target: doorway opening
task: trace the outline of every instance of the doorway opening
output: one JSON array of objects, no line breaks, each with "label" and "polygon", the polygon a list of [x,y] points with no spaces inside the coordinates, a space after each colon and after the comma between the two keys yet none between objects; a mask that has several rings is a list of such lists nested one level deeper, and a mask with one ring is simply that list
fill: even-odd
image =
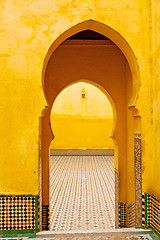
[{"label": "doorway opening", "polygon": [[[115,146],[114,157],[115,179],[115,227],[141,227],[141,215],[142,206],[141,202],[142,196],[141,163],[141,131],[140,118],[136,104],[140,82],[139,73],[136,57],[128,44],[122,36],[110,27],[96,21],[90,20],[77,24],[60,35],[51,46],[45,58],[42,74],[43,88],[47,104],[46,108],[42,112],[42,116],[40,119],[40,158],[42,178],[41,192],[40,223],[40,229],[49,230],[49,167],[50,157],[49,150],[51,142],[54,137],[51,126],[51,112],[53,104],[58,95],[68,86],[82,80],[87,79],[102,91],[104,90],[112,106],[113,114],[113,122],[111,134]],[[86,36],[86,31],[89,31],[88,40]],[[85,97],[84,91],[81,96]],[[91,32],[95,32],[92,36]]]},{"label": "doorway opening", "polygon": [[111,105],[106,95],[98,88],[88,83],[80,81],[64,89],[57,97],[53,105],[51,113],[51,125],[55,137],[50,146],[50,215],[50,230],[57,231],[61,231],[80,230],[84,231],[89,230],[96,230],[111,229],[115,228],[115,188],[114,165],[114,145],[113,141],[110,137],[110,133],[112,129],[113,121],[113,113]]}]

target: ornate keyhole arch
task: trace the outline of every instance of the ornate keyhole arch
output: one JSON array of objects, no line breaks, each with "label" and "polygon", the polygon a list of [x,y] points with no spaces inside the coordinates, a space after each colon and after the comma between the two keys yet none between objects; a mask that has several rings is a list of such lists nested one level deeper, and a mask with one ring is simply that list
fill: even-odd
[{"label": "ornate keyhole arch", "polygon": [[[71,78],[66,78],[64,82],[59,79],[54,77],[51,73],[51,65],[53,66],[55,63],[52,57],[57,51],[58,47],[68,38],[73,35],[81,31],[88,30],[95,31],[107,37],[113,41],[118,48],[120,53],[124,55],[127,61],[126,61],[129,66],[129,70],[127,70],[131,72],[130,84],[132,89],[128,100],[127,101],[127,106],[132,112],[134,118],[136,122],[139,122],[140,117],[135,105],[138,94],[140,83],[139,73],[137,61],[135,56],[131,48],[122,36],[110,27],[96,21],[92,20],[88,20],[78,24],[72,27],[59,36],[54,42],[49,49],[45,59],[42,74],[42,83],[45,97],[47,102],[47,106],[42,112],[42,116],[40,119],[41,124],[40,125],[41,147],[42,177],[42,212],[39,214],[42,215],[42,229],[48,229],[49,201],[49,147],[50,143],[54,136],[53,135],[50,124],[50,114],[53,103],[56,97],[62,89],[76,80],[74,74],[68,76]],[[115,166],[116,172],[116,187],[117,191],[116,202],[116,227],[120,226],[119,225],[118,220],[118,211],[119,195],[118,191],[121,192],[122,185],[118,190],[119,175],[118,177],[119,165],[121,165],[120,154],[117,153],[121,151],[117,144],[117,152],[116,156],[118,160]],[[136,187],[135,204],[137,201],[137,208],[135,208],[135,212],[136,216],[135,223],[137,227],[141,226],[141,221],[140,217],[141,213],[140,205],[141,193],[141,187],[137,191],[136,185],[141,183],[141,178],[138,183],[137,176],[135,176],[135,189]],[[101,81],[97,78],[91,75],[89,79],[99,86],[100,86],[108,92],[116,106],[116,100],[115,102],[116,97],[112,93],[112,87],[108,85],[102,84],[103,80]],[[134,134],[140,134],[139,124],[135,124]],[[112,132],[112,138],[117,140],[115,126]],[[117,117],[121,117],[120,113],[118,113]],[[50,89],[52,89],[52,94],[50,94]],[[116,107],[118,110],[119,108],[117,105]]]}]

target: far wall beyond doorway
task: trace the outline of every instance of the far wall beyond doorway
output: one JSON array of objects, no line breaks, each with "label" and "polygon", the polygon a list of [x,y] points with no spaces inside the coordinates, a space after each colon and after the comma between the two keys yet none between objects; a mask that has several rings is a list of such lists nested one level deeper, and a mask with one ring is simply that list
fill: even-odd
[{"label": "far wall beyond doorway", "polygon": [[111,105],[105,94],[96,87],[88,83],[82,82],[81,81],[66,88],[59,94],[54,103],[51,114],[51,124],[54,135],[54,140],[51,142],[50,149],[114,149],[114,145],[113,141],[110,137],[111,132],[113,123],[113,114]]}]

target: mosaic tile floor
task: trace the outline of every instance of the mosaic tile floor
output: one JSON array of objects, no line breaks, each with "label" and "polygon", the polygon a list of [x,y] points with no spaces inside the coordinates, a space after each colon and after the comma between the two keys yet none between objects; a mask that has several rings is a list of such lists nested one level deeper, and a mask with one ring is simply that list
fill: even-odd
[{"label": "mosaic tile floor", "polygon": [[50,185],[50,230],[58,231],[77,230],[111,229],[115,228],[115,211],[114,166],[114,156],[51,156]]}]

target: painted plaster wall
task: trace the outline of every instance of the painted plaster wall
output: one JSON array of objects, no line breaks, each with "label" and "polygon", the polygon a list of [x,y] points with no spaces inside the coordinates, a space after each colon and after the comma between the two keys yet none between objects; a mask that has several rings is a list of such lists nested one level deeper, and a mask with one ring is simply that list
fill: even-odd
[{"label": "painted plaster wall", "polygon": [[127,142],[127,121],[126,116],[127,104],[126,83],[128,79],[126,81],[126,69],[128,65],[124,56],[117,46],[107,42],[101,46],[96,44],[90,45],[83,44],[83,47],[81,41],[76,41],[68,40],[61,44],[52,55],[48,63],[46,70],[44,86],[46,95],[48,100],[49,104],[53,104],[52,103],[59,93],[64,87],[75,82],[80,79],[86,79],[96,85],[96,82],[101,87],[102,91],[106,91],[110,96],[115,104],[115,106],[117,113],[117,119],[116,128],[114,136],[118,143],[118,149],[119,171],[122,173],[120,177],[120,188],[122,189],[120,192],[120,199],[125,202],[126,200],[126,186],[127,182],[126,178],[127,158],[127,150],[126,146]]},{"label": "painted plaster wall", "polygon": [[159,196],[160,198],[160,110],[159,112],[160,106],[160,2],[156,0],[152,2],[152,8],[153,12],[152,19],[153,19],[152,24],[153,29],[152,40],[153,41],[152,46],[152,52],[153,56],[152,65],[152,69],[153,89],[153,109],[151,109],[153,117],[152,124],[153,122],[153,131],[152,135],[153,139],[153,142],[151,146],[153,149],[153,161],[151,161],[151,164],[153,164],[153,177],[152,186],[150,191],[151,193]]},{"label": "painted plaster wall", "polygon": [[[65,148],[72,149],[97,149],[101,148],[108,149],[114,149],[113,141],[110,137],[110,133],[112,128],[113,120],[113,116],[111,104],[104,93],[93,85],[83,82],[79,82],[68,87],[61,92],[56,99],[53,105],[51,116],[51,124],[53,133],[55,137],[50,146],[51,149],[61,149]],[[86,97],[82,98],[82,93],[84,93]]]},{"label": "painted plaster wall", "polygon": [[[127,107],[127,203],[130,204],[135,201],[135,177],[134,160],[134,120],[132,114],[132,113]],[[132,84],[131,86],[132,81],[127,81],[126,86],[127,84],[127,92],[126,101],[128,102],[130,98],[132,90]],[[131,78],[131,76],[129,68],[126,67],[126,80]]]},{"label": "painted plaster wall", "polygon": [[[151,38],[152,34],[151,29],[151,2],[147,0],[120,0],[111,1],[107,0],[79,0],[75,1],[67,0],[54,1],[46,0],[30,0],[26,1],[12,0],[6,1],[2,0],[0,8],[0,75],[1,91],[0,98],[1,104],[0,111],[1,139],[0,148],[0,167],[1,171],[0,178],[0,192],[18,194],[27,193],[38,194],[38,162],[39,154],[38,150],[39,134],[39,117],[46,104],[41,83],[41,77],[43,62],[49,47],[58,36],[66,30],[78,23],[86,20],[91,19],[101,22],[111,27],[122,35],[131,47],[137,59],[139,65],[141,84],[139,94],[136,105],[141,116],[143,175],[143,190],[147,191],[152,188],[151,181],[151,162],[153,149],[151,147],[152,139],[152,131],[148,131],[151,127],[151,110],[152,106],[151,85]],[[156,159],[154,165],[155,173],[158,172],[159,166]],[[158,150],[155,150],[155,157],[159,156]],[[159,187],[155,186],[155,191],[159,192]],[[158,61],[158,57],[155,57],[155,61]],[[159,101],[156,101],[157,109]],[[159,1],[154,1],[157,5]],[[156,118],[158,122],[158,112]]]}]

